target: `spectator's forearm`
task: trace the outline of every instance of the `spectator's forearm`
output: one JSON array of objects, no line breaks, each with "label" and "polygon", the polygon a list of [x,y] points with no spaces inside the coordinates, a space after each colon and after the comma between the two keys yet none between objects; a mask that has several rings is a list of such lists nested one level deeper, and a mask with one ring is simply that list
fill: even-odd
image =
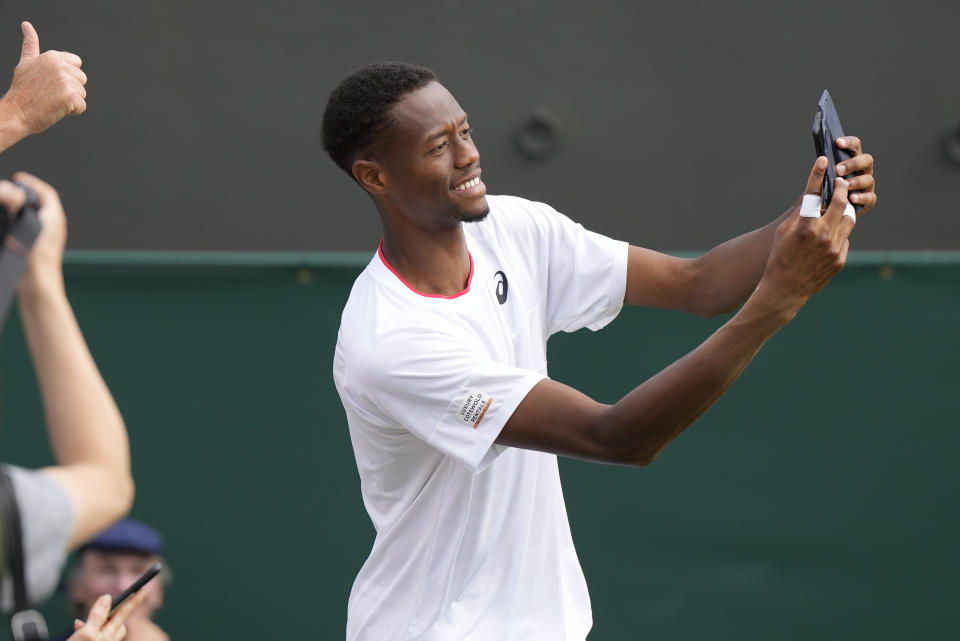
[{"label": "spectator's forearm", "polygon": [[42,398],[50,444],[58,465],[92,464],[115,476],[118,482],[126,482],[130,475],[129,444],[123,419],[88,349],[65,293],[62,277],[58,270],[35,274],[20,287],[19,304],[28,345],[32,358]]},{"label": "spectator's forearm", "polygon": [[6,99],[0,99],[0,153],[12,146],[28,135],[29,132],[23,124],[22,117],[17,108]]}]

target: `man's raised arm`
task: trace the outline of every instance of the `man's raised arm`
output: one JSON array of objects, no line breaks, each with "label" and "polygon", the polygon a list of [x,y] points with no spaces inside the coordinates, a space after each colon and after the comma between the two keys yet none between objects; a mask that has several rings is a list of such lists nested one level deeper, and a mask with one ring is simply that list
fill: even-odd
[{"label": "man's raised arm", "polygon": [[795,210],[786,215],[773,234],[762,274],[742,309],[700,346],[634,389],[614,405],[603,405],[572,388],[548,379],[541,381],[526,396],[501,431],[496,443],[597,461],[641,465],[652,463],[663,448],[708,409],[733,383],[769,337],[789,322],[812,295],[821,290],[845,264],[854,221],[843,213],[847,204],[847,182],[839,178],[832,200],[823,218],[804,218]]},{"label": "man's raised arm", "polygon": [[[733,311],[748,299],[763,275],[778,226],[799,211],[800,199],[777,219],[765,226],[727,241],[697,259],[683,259],[632,246],[629,250],[627,286],[624,302],[628,304],[682,310],[706,317]],[[872,156],[862,153],[861,140],[853,136],[838,139],[838,145],[850,151],[855,156],[838,167],[838,175],[848,175],[849,190],[860,192],[850,194],[850,203],[863,206],[860,216],[873,207],[877,202]],[[826,158],[820,157],[810,175],[804,194],[819,194],[826,169]]]}]

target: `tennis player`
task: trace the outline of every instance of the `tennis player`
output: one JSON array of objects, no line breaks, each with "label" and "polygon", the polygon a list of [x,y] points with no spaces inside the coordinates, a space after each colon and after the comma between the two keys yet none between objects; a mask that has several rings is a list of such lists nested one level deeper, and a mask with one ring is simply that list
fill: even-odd
[{"label": "tennis player", "polygon": [[[379,248],[355,283],[343,312],[334,359],[334,378],[347,415],[365,506],[377,532],[373,547],[354,584],[348,604],[347,638],[351,641],[415,640],[582,641],[593,625],[588,590],[571,538],[555,456],[645,466],[725,392],[765,342],[843,267],[856,217],[847,200],[868,210],[875,204],[873,161],[854,136],[836,141],[855,156],[840,168],[833,198],[824,211],[797,203],[767,226],[728,241],[696,260],[672,257],[595,234],[546,205],[514,197],[488,195],[467,114],[430,70],[405,63],[377,63],[350,74],[332,91],[323,118],[323,144],[334,161],[369,195],[381,218],[383,234]],[[624,303],[682,310],[705,316],[738,311],[701,345],[609,406],[547,376],[546,341],[554,332],[603,327],[617,315]],[[806,184],[807,203],[818,202],[827,159],[817,158]],[[609,163],[621,162],[637,150],[618,150],[616,136],[605,131],[612,144]]]}]

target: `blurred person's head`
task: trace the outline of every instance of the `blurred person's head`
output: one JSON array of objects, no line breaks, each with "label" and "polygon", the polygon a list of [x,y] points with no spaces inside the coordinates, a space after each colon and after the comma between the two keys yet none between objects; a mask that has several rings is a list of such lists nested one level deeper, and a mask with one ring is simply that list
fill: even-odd
[{"label": "blurred person's head", "polygon": [[[164,543],[162,536],[153,528],[132,519],[124,519],[116,523],[86,543],[78,549],[75,566],[68,582],[68,595],[76,616],[86,614],[100,595],[109,594],[115,598],[142,575],[154,562],[163,561]],[[132,616],[150,617],[163,605],[164,585],[169,578],[166,562],[160,576],[146,584],[147,596]]]}]

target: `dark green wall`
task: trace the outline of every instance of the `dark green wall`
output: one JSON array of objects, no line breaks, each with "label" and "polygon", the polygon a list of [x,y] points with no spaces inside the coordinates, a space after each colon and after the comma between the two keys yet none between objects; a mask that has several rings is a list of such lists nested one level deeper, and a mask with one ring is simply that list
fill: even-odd
[{"label": "dark green wall", "polygon": [[[773,338],[729,394],[651,467],[640,470],[563,461],[562,471],[574,535],[593,596],[596,625],[591,639],[954,639],[960,523],[955,506],[960,477],[954,465],[960,446],[957,413],[960,256],[866,257],[860,256],[783,331]],[[345,420],[329,374],[340,310],[361,263],[302,256],[246,258],[246,264],[151,266],[124,259],[113,265],[85,264],[75,256],[68,273],[68,288],[83,330],[129,424],[138,494],[133,514],[164,531],[175,576],[161,620],[175,639],[342,638],[347,593],[373,538],[362,505]],[[704,339],[720,321],[631,308],[603,332],[557,336],[550,343],[551,375],[609,402]],[[49,463],[37,396],[16,317],[11,318],[0,342],[0,426],[3,458],[32,466]],[[56,601],[45,609],[54,621],[64,604]]]}]

